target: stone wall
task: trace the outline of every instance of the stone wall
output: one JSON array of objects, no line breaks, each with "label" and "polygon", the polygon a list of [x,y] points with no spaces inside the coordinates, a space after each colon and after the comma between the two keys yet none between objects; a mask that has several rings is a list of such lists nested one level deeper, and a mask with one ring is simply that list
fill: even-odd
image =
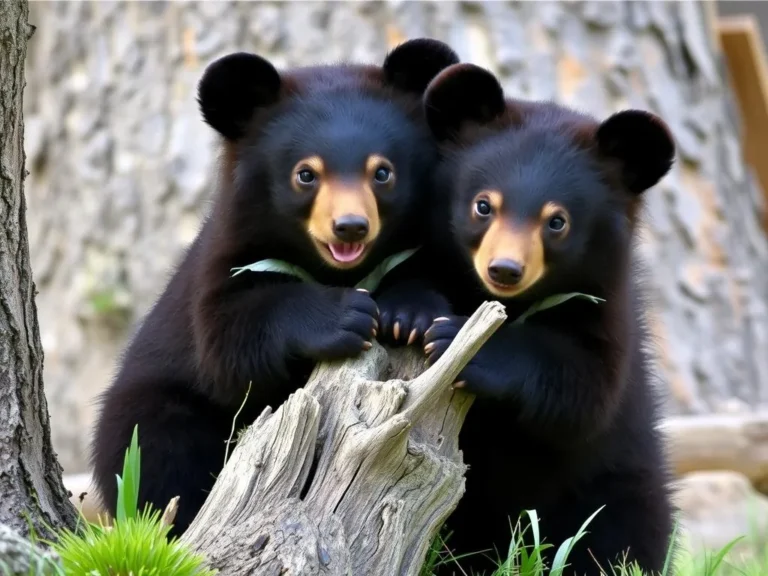
[{"label": "stone wall", "polygon": [[601,116],[628,106],[647,108],[661,114],[671,125],[680,146],[680,158],[670,176],[649,195],[648,220],[641,248],[649,263],[659,359],[672,413],[747,411],[765,404],[768,393],[768,328],[768,243],[759,225],[762,196],[742,162],[736,120],[700,2],[424,2],[153,2],[33,2],[31,20],[38,30],[31,40],[25,94],[28,218],[45,360],[45,384],[51,410],[55,446],[66,472],[84,471],[95,397],[108,383],[123,342],[162,288],[178,255],[194,236],[210,195],[214,161],[212,132],[199,120],[194,89],[207,62],[232,50],[255,50],[283,66],[343,59],[380,61],[388,47],[408,38],[427,35],[448,41],[464,58],[499,72],[509,93],[528,98],[554,98]]}]

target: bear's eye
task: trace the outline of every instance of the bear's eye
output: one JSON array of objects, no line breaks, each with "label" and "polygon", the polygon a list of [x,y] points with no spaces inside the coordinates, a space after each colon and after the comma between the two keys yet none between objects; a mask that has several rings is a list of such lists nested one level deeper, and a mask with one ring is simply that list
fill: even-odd
[{"label": "bear's eye", "polygon": [[477,215],[484,218],[490,215],[492,211],[491,203],[484,199],[480,199],[475,202],[474,210]]},{"label": "bear's eye", "polygon": [[555,232],[561,232],[565,227],[566,223],[565,218],[561,215],[554,215],[549,221],[548,225],[550,229]]},{"label": "bear's eye", "polygon": [[392,176],[392,172],[389,168],[385,167],[379,167],[376,171],[374,175],[375,181],[379,184],[386,184],[391,180]]},{"label": "bear's eye", "polygon": [[305,168],[298,171],[297,176],[297,180],[300,185],[306,186],[310,185],[314,183],[316,179],[315,173],[309,169]]}]

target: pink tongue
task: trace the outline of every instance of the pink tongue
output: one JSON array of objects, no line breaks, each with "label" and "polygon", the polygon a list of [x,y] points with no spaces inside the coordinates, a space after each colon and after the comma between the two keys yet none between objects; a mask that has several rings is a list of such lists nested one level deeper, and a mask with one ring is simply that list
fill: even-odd
[{"label": "pink tongue", "polygon": [[341,262],[351,262],[357,259],[362,253],[364,249],[364,244],[360,243],[339,243],[337,244],[329,244],[328,247],[334,259]]}]

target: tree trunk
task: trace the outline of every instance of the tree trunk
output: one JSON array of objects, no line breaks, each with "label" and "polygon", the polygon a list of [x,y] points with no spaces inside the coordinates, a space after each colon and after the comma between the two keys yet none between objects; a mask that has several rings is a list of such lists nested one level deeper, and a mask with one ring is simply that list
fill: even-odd
[{"label": "tree trunk", "polygon": [[31,525],[40,536],[50,535],[47,526],[74,525],[75,511],[62,485],[62,471],[51,445],[49,419],[42,378],[43,357],[34,298],[35,288],[30,267],[23,187],[25,172],[24,136],[22,106],[24,85],[24,65],[28,39],[33,31],[28,22],[28,5],[26,0],[6,0],[0,3],[0,522],[26,536]]},{"label": "tree trunk", "polygon": [[181,538],[204,555],[221,576],[242,574],[272,576],[279,574],[323,575],[418,576],[429,545],[464,493],[464,466],[458,446],[458,435],[472,397],[449,387],[469,360],[506,318],[502,304],[486,301],[470,319],[438,362],[422,374],[424,358],[410,348],[387,352],[377,344],[358,360],[318,366],[306,387],[297,391],[277,410],[266,409],[244,435],[221,474],[199,514]]}]

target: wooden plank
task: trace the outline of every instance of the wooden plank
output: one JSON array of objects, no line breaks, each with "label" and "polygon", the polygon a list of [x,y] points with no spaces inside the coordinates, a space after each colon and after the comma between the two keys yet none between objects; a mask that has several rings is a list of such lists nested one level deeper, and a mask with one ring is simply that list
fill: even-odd
[{"label": "wooden plank", "polygon": [[722,52],[722,46],[720,41],[720,37],[718,25],[719,20],[717,6],[717,0],[703,0],[703,6],[705,23],[708,30],[713,49],[718,52]]},{"label": "wooden plank", "polygon": [[[743,147],[745,159],[755,172],[768,202],[768,65],[758,23],[752,15],[721,17],[718,23],[720,41],[726,58],[732,85],[740,105],[743,122]],[[763,214],[763,225],[768,230],[768,214]]]}]

